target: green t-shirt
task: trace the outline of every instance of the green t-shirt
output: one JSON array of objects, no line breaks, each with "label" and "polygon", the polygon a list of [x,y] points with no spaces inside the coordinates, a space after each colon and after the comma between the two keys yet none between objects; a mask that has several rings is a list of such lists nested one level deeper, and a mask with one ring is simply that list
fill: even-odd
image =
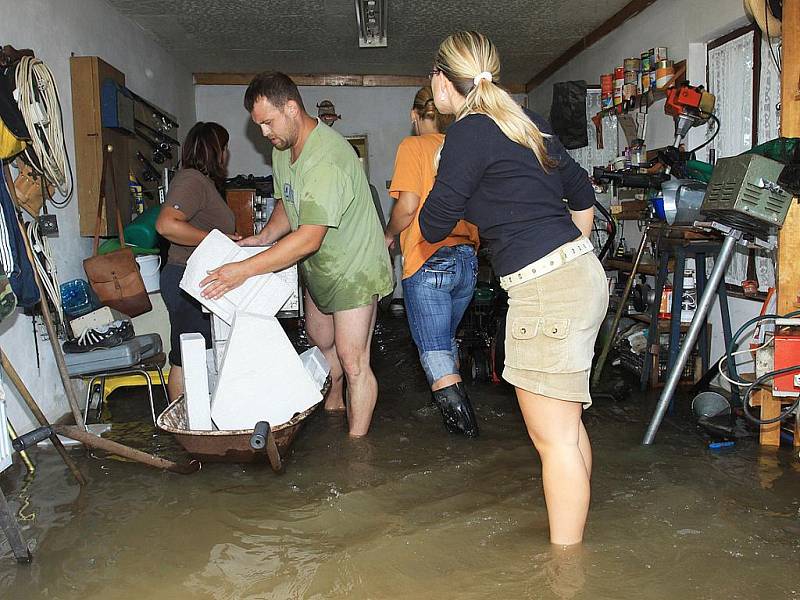
[{"label": "green t-shirt", "polygon": [[300,266],[306,286],[318,308],[326,314],[370,304],[373,296],[383,297],[392,291],[393,287],[390,261],[378,215],[374,205],[365,172],[352,147],[341,135],[325,124],[319,122],[306,141],[298,159],[291,165],[291,150],[273,150],[272,162],[275,197],[282,200],[291,227],[294,232],[302,224],[326,225],[328,230],[319,250],[301,262]]}]

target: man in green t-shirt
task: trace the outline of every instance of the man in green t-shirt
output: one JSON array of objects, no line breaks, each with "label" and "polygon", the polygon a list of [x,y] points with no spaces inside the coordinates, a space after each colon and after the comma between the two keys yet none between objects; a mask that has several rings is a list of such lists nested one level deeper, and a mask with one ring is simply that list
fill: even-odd
[{"label": "man in green t-shirt", "polygon": [[[225,265],[211,272],[203,282],[205,297],[217,298],[254,275],[278,271],[298,262],[306,289],[305,302],[306,328],[311,341],[319,347],[331,365],[332,386],[325,402],[325,408],[332,411],[347,410],[350,435],[361,436],[367,434],[377,397],[377,383],[369,364],[370,346],[377,310],[377,300],[393,290],[391,267],[382,230],[363,168],[350,144],[339,133],[307,114],[295,83],[282,73],[262,73],[252,80],[246,92],[244,103],[253,120],[273,146],[272,159],[275,205],[271,218],[260,234],[240,241],[240,245],[261,246],[275,243],[272,247],[244,261]],[[348,400],[345,408],[342,377],[347,378]]]}]

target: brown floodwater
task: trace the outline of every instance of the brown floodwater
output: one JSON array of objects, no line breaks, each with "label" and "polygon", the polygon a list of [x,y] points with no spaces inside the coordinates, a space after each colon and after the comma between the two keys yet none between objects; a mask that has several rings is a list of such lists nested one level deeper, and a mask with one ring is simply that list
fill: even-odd
[{"label": "brown floodwater", "polygon": [[[687,416],[669,416],[652,447],[639,446],[649,413],[646,400],[637,393],[615,400],[602,397],[584,417],[595,452],[592,505],[584,546],[564,551],[547,544],[547,526],[538,459],[526,433],[510,387],[478,383],[469,387],[482,429],[477,441],[448,436],[432,406],[403,318],[385,318],[377,331],[373,363],[380,382],[380,399],[368,438],[348,440],[343,418],[316,412],[294,444],[285,475],[276,476],[265,466],[207,464],[194,476],[171,474],[105,456],[72,450],[90,484],[80,490],[54,452],[42,448],[32,452],[39,470],[29,479],[18,466],[0,476],[0,481],[36,558],[31,565],[16,565],[5,540],[0,540],[0,599],[193,599],[394,598],[779,599],[800,597],[800,461],[795,450],[761,451],[752,440],[739,441],[733,449],[712,452]],[[109,402],[115,425],[109,437],[173,458],[184,456],[169,435],[153,431],[141,391],[119,390]]]}]

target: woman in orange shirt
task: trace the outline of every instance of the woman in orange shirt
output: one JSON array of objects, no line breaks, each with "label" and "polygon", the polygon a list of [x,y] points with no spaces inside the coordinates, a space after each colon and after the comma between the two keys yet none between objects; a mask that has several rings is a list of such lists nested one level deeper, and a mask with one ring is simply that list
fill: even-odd
[{"label": "woman in orange shirt", "polygon": [[477,262],[476,251],[479,241],[477,228],[462,220],[444,240],[431,244],[424,239],[419,229],[418,214],[435,180],[435,158],[444,140],[444,131],[453,118],[437,112],[430,86],[425,86],[416,94],[410,115],[415,134],[404,139],[398,148],[390,195],[396,199],[385,234],[387,246],[391,247],[399,233],[403,260],[403,291],[410,330],[419,352],[421,362],[431,388],[434,401],[439,408],[448,431],[474,437],[478,435],[478,424],[458,371],[455,335],[460,321],[472,298],[477,276]]}]

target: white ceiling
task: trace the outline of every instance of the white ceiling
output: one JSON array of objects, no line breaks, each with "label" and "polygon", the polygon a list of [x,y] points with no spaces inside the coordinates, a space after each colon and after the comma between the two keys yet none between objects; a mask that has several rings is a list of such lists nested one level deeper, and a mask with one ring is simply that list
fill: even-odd
[{"label": "white ceiling", "polygon": [[590,32],[627,4],[628,0],[433,0],[424,2],[409,0],[388,0],[388,47],[360,49],[358,45],[354,0],[120,0],[106,0],[151,34],[193,72],[251,72],[265,70],[279,70],[290,73],[308,73],[422,75],[427,73],[437,46],[448,34],[461,29],[475,29],[487,34],[498,45],[503,65],[503,82],[517,84],[524,83],[582,37]]}]

